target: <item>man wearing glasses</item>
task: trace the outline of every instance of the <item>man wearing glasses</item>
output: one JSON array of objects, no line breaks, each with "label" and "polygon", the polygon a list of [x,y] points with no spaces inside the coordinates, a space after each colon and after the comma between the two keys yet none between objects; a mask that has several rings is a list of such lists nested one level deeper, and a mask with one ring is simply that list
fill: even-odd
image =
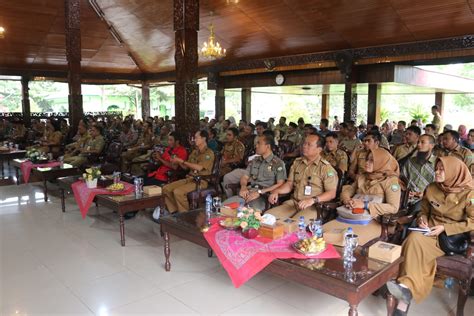
[{"label": "man wearing glasses", "polygon": [[280,194],[286,194],[293,192],[292,197],[281,205],[266,211],[271,214],[280,219],[292,218],[298,218],[303,215],[308,223],[310,218],[316,218],[316,203],[329,201],[335,198],[336,194],[338,179],[336,172],[329,162],[321,158],[321,154],[323,150],[325,143],[324,139],[317,135],[308,135],[305,139],[302,147],[303,157],[297,158],[290,168],[289,176],[287,182],[278,188],[272,191],[269,197],[269,201],[272,205],[276,203]]}]

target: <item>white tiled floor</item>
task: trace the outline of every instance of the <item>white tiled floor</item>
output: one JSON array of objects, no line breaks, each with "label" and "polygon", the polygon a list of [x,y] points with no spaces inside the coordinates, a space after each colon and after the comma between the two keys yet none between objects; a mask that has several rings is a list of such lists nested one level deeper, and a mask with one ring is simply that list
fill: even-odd
[{"label": "white tiled floor", "polygon": [[[67,213],[61,212],[59,199],[53,185],[49,203],[44,202],[40,184],[0,187],[0,315],[126,315],[191,314],[214,315],[221,314],[244,315],[347,315],[347,303],[301,285],[291,283],[265,273],[259,274],[239,289],[235,289],[216,258],[208,259],[206,249],[172,237],[172,272],[165,272],[163,266],[164,259],[162,241],[159,235],[159,227],[142,214],[126,223],[127,247],[120,246],[117,216],[107,209],[101,207],[98,213],[94,206],[89,217],[82,219],[72,197],[67,197]],[[412,306],[410,315],[453,315],[457,294],[453,291],[435,289],[427,300],[421,304]],[[359,305],[359,315],[385,315],[385,301],[372,295]],[[466,308],[466,315],[474,310],[474,298],[469,298]]]}]

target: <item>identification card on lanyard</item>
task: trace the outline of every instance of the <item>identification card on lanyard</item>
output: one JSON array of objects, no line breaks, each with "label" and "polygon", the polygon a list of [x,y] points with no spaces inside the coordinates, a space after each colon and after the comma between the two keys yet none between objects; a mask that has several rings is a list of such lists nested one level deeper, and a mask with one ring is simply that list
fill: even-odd
[{"label": "identification card on lanyard", "polygon": [[308,177],[308,182],[306,186],[304,188],[304,196],[310,196],[312,193],[312,187],[310,181],[311,181],[311,177]]}]

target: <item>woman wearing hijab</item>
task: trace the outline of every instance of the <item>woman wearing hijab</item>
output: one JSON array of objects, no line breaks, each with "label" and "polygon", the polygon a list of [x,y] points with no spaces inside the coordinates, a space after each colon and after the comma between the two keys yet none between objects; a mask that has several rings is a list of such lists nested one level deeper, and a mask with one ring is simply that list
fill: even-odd
[{"label": "woman wearing hijab", "polygon": [[402,266],[398,282],[392,281],[387,283],[388,290],[399,300],[395,315],[406,315],[412,298],[419,302],[428,296],[433,285],[436,268],[436,258],[445,255],[439,246],[438,237],[443,232],[450,236],[474,230],[474,185],[472,177],[466,165],[456,157],[447,156],[438,158],[435,167],[435,181],[426,188],[417,222],[420,228],[427,228],[431,231],[426,235],[419,232],[412,232],[403,244],[402,253],[405,259]]},{"label": "woman wearing hijab", "polygon": [[[351,209],[365,209],[374,218],[380,215],[393,213],[397,213],[400,205],[400,198],[401,194],[398,180],[399,172],[399,167],[398,163],[388,151],[382,148],[371,149],[371,151],[367,157],[365,168],[365,173],[361,174],[352,185],[347,185],[343,187],[341,194],[341,200],[344,205]],[[372,195],[382,197],[382,202],[365,202],[361,199],[353,199],[354,194]]]}]

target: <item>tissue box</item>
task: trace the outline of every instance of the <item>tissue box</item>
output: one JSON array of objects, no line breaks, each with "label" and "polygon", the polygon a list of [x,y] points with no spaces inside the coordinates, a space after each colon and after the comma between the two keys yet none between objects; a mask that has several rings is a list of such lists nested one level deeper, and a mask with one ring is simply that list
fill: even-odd
[{"label": "tissue box", "polygon": [[233,217],[237,217],[237,209],[225,207],[221,207],[220,212],[223,216]]},{"label": "tissue box", "polygon": [[158,186],[154,185],[149,185],[151,186],[144,186],[143,190],[145,194],[150,195],[161,195],[162,193],[162,188]]},{"label": "tissue box", "polygon": [[260,227],[258,231],[260,236],[263,237],[267,238],[276,239],[280,238],[285,234],[284,225],[280,223],[276,223],[274,226],[262,225]]},{"label": "tissue box", "polygon": [[386,262],[392,263],[400,257],[401,253],[401,246],[380,241],[369,247],[369,255],[368,253],[369,258],[375,259]]},{"label": "tissue box", "polygon": [[282,220],[281,219],[277,221],[277,223],[283,225],[285,233],[290,233],[297,232],[298,230],[298,224],[297,220],[296,220],[289,218],[288,219]]}]

